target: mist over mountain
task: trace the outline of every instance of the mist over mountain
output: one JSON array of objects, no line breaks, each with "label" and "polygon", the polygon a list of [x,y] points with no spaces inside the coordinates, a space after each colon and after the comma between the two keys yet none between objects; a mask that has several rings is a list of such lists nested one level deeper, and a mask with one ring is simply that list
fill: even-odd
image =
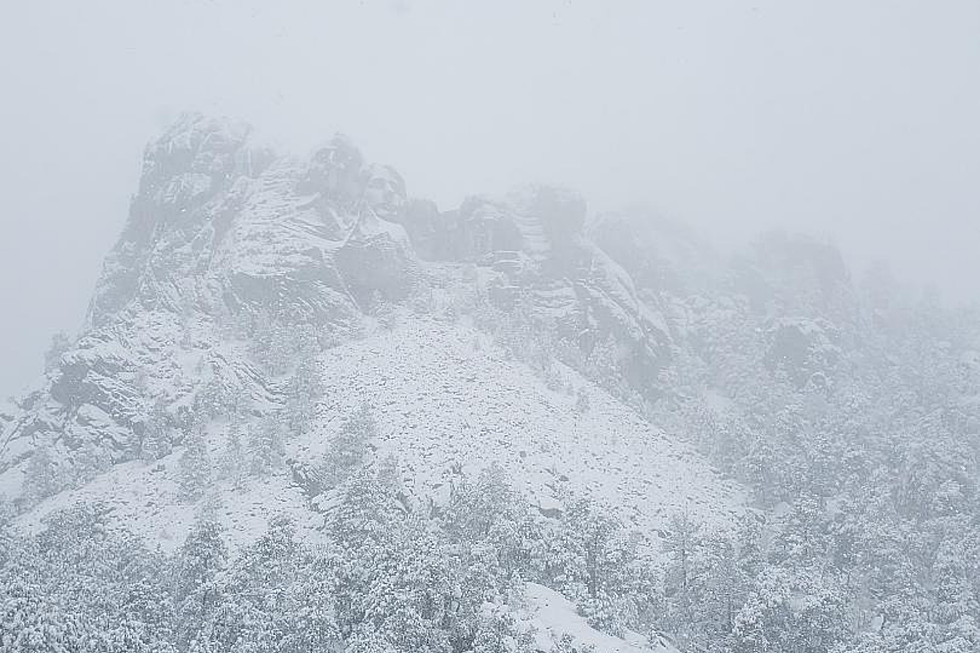
[{"label": "mist over mountain", "polygon": [[694,230],[640,208],[596,212],[572,189],[543,185],[468,197],[453,208],[415,197],[395,168],[368,162],[351,138],[339,134],[302,157],[279,153],[255,140],[247,124],[186,112],[147,147],[125,225],[105,260],[81,331],[54,338],[40,384],[0,408],[1,651],[584,651],[923,651],[968,652],[980,647],[980,314],[904,288],[883,266],[856,275],[828,240],[775,232],[761,233],[733,256],[719,252]]},{"label": "mist over mountain", "polygon": [[415,194],[450,209],[476,193],[501,194],[524,182],[564,185],[582,192],[593,213],[619,210],[632,201],[647,202],[665,216],[693,226],[720,249],[743,249],[759,231],[775,228],[837,242],[856,279],[876,260],[888,261],[898,278],[914,288],[932,284],[949,301],[975,301],[980,204],[980,87],[974,81],[980,61],[980,5],[972,0],[946,0],[940,5],[904,0],[802,2],[711,0],[679,3],[585,0],[501,0],[479,3],[388,0],[349,2],[234,0],[164,3],[147,0],[34,0],[12,4],[0,27],[0,70],[5,100],[0,106],[0,139],[8,154],[0,160],[0,312],[17,316],[0,322],[0,398],[19,393],[40,377],[42,353],[54,331],[78,331],[104,255],[116,239],[140,175],[141,150],[185,109],[245,117],[284,150],[302,154],[339,129],[349,134],[369,159],[394,164]]}]

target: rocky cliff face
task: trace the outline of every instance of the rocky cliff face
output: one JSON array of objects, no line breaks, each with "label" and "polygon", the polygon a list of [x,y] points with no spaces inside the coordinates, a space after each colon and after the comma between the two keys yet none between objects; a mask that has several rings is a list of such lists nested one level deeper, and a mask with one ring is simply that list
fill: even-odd
[{"label": "rocky cliff face", "polygon": [[746,255],[728,265],[691,233],[640,210],[589,216],[584,198],[567,190],[532,185],[502,197],[473,196],[454,209],[441,212],[432,201],[411,198],[402,177],[392,167],[368,163],[348,138],[338,134],[306,159],[283,156],[252,143],[247,125],[186,114],[146,149],[141,180],[121,236],[106,258],[81,334],[49,370],[46,384],[0,413],[0,493],[17,496],[22,472],[33,452],[43,447],[67,462],[93,447],[115,463],[138,457],[151,430],[165,427],[178,444],[200,403],[233,396],[258,416],[282,403],[284,380],[255,362],[271,349],[284,347],[279,330],[317,339],[322,347],[355,339],[384,307],[428,305],[433,292],[457,291],[492,308],[494,320],[520,323],[524,340],[545,341],[566,364],[611,373],[633,399],[654,401],[676,391],[677,367],[718,366],[735,338],[771,370],[803,385],[832,373],[859,329],[855,295],[839,252],[827,243],[782,236],[766,236]]},{"label": "rocky cliff face", "polygon": [[476,266],[475,288],[505,313],[518,305],[537,328],[580,349],[584,358],[600,340],[613,340],[627,380],[643,396],[657,396],[657,375],[670,356],[671,334],[655,295],[640,296],[633,276],[585,234],[586,204],[577,193],[535,186],[501,198],[473,197],[456,210],[441,212],[430,202],[409,199],[403,179],[391,167],[368,164],[346,137],[337,136],[305,160],[281,156],[250,143],[248,126],[187,114],[146,150],[141,181],[122,234],[107,257],[81,335],[49,374],[49,385],[24,400],[1,421],[0,466],[9,487],[17,487],[16,472],[40,445],[61,452],[68,460],[87,443],[104,448],[115,462],[137,456],[152,406],[165,406],[164,414],[178,434],[187,428],[188,413],[214,378],[246,395],[257,408],[278,400],[276,381],[247,360],[227,352],[228,343],[241,338],[240,324],[267,321],[280,325],[311,327],[320,337],[342,341],[358,330],[377,302],[402,302],[430,286],[457,282]]}]

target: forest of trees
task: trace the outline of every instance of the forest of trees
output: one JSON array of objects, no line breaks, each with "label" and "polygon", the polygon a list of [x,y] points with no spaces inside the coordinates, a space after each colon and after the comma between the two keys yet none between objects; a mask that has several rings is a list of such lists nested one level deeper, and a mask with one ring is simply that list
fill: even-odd
[{"label": "forest of trees", "polygon": [[52,516],[41,534],[24,538],[5,528],[0,539],[0,581],[7,590],[0,616],[0,651],[259,651],[304,652],[331,650],[342,645],[354,651],[528,651],[531,634],[514,619],[523,580],[546,580],[577,597],[600,625],[613,629],[638,623],[641,594],[652,589],[628,577],[628,570],[640,564],[633,541],[613,522],[582,502],[559,524],[545,524],[513,490],[502,470],[494,468],[457,485],[444,509],[435,512],[406,504],[397,484],[396,462],[384,460],[359,468],[340,485],[340,502],[326,529],[327,541],[319,546],[299,540],[288,517],[273,517],[264,536],[232,558],[225,547],[212,503],[204,502],[188,538],[172,556],[150,549],[126,529],[109,526],[106,506],[83,504]]},{"label": "forest of trees", "polygon": [[[207,489],[218,478],[238,488],[285,465],[285,442],[311,425],[323,391],[314,361],[322,343],[310,328],[284,328],[261,315],[240,328],[251,344],[252,363],[275,382],[281,404],[265,417],[254,413],[234,377],[206,373],[192,411],[180,420],[149,398],[133,457],[151,464],[179,448],[180,498],[204,506],[187,541],[173,555],[154,550],[109,519],[104,505],[80,505],[49,517],[46,530],[30,536],[5,525],[0,542],[0,652],[57,651],[293,651],[518,652],[531,646],[530,634],[519,618],[523,584],[534,581],[563,593],[595,628],[612,633],[666,634],[681,651],[751,653],[966,653],[980,650],[980,366],[961,358],[977,338],[977,314],[942,308],[928,298],[899,302],[895,289],[878,287],[858,309],[836,296],[786,296],[782,312],[819,316],[802,325],[774,320],[742,299],[720,296],[702,301],[700,317],[689,328],[690,349],[678,349],[660,379],[668,391],[651,400],[625,382],[612,337],[600,338],[589,352],[576,351],[520,304],[508,313],[473,295],[450,305],[441,320],[467,315],[494,336],[497,346],[535,370],[550,386],[576,396],[574,411],[589,411],[588,393],[562,385],[554,366],[569,365],[658,424],[697,445],[716,467],[748,488],[751,500],[735,524],[708,527],[686,514],[673,515],[658,544],[619,521],[616,509],[566,491],[559,517],[544,517],[514,490],[505,470],[493,467],[455,484],[446,505],[416,503],[399,488],[398,461],[376,459],[368,445],[378,432],[370,406],[353,409],[330,439],[323,460],[303,461],[303,481],[334,492],[339,500],[318,543],[301,540],[287,517],[273,518],[264,536],[235,556],[225,548]],[[43,447],[31,459],[21,511],[68,485],[84,483],[111,464],[93,446],[82,446],[70,471],[59,467]],[[227,426],[222,452],[208,450],[208,430],[216,418]],[[398,307],[378,305],[380,327],[394,329]],[[14,510],[4,505],[0,518],[9,523]]]},{"label": "forest of trees", "polygon": [[273,517],[264,536],[234,557],[226,550],[215,514],[217,507],[205,500],[187,541],[171,556],[148,548],[137,536],[109,523],[105,506],[80,505],[50,517],[43,533],[25,537],[5,528],[0,539],[0,584],[8,588],[0,615],[0,651],[319,651],[341,646],[357,651],[523,651],[530,646],[529,633],[517,618],[524,581],[540,582],[569,596],[594,627],[611,633],[667,631],[683,650],[836,652],[907,651],[964,652],[976,650],[980,555],[975,514],[939,515],[912,528],[882,496],[865,503],[842,497],[833,512],[817,497],[802,501],[770,523],[751,510],[732,529],[709,529],[681,513],[672,519],[664,547],[666,563],[649,556],[641,535],[624,527],[611,508],[570,494],[563,497],[566,509],[558,519],[542,518],[514,489],[504,470],[494,467],[456,484],[445,507],[408,503],[398,484],[397,462],[388,458],[355,468],[339,485],[340,501],[327,526],[323,544],[299,540],[288,517]]}]

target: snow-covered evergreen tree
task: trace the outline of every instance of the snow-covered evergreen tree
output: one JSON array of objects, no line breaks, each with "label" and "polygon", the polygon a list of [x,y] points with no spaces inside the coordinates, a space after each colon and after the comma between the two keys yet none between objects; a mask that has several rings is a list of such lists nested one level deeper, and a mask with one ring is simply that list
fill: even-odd
[{"label": "snow-covered evergreen tree", "polygon": [[65,487],[65,477],[63,472],[55,461],[50,450],[47,446],[41,446],[35,450],[26,467],[21,495],[25,503],[30,506],[35,504],[47,497],[60,491]]},{"label": "snow-covered evergreen tree", "polygon": [[142,436],[140,442],[140,457],[147,462],[151,462],[170,454],[172,450],[174,435],[174,429],[166,409],[166,404],[162,398],[156,398],[146,411],[142,424]]},{"label": "snow-covered evergreen tree", "polygon": [[288,426],[290,435],[298,435],[306,431],[315,416],[317,403],[321,400],[324,393],[324,387],[314,352],[309,348],[305,348],[293,374],[288,381],[285,394],[285,405],[283,411],[283,416]]},{"label": "snow-covered evergreen tree", "polygon": [[377,426],[370,407],[364,404],[344,421],[338,433],[331,439],[324,461],[324,476],[328,483],[335,485],[344,481],[362,464],[367,454],[369,442],[377,436]]},{"label": "snow-covered evergreen tree", "polygon": [[228,554],[220,534],[220,526],[211,518],[203,514],[198,516],[179,552],[175,564],[174,587],[174,600],[178,616],[179,630],[176,634],[178,645],[189,650],[206,645],[213,646],[210,642],[213,628],[210,617],[221,604],[223,595],[219,581],[219,574],[225,567]]},{"label": "snow-covered evergreen tree", "polygon": [[280,467],[283,461],[285,435],[284,431],[285,427],[275,414],[264,418],[257,424],[250,427],[248,432],[247,455],[251,474],[259,476],[266,475]]},{"label": "snow-covered evergreen tree", "polygon": [[110,468],[112,464],[110,455],[106,448],[91,441],[86,441],[80,448],[76,454],[73,461],[74,483],[78,485],[85,484]]},{"label": "snow-covered evergreen tree", "polygon": [[197,421],[185,437],[184,450],[178,461],[179,483],[181,496],[184,500],[193,501],[203,496],[212,479],[211,463],[207,441],[206,424]]},{"label": "snow-covered evergreen tree", "polygon": [[248,434],[248,427],[246,423],[240,420],[235,420],[229,425],[227,438],[224,451],[221,458],[221,473],[223,478],[229,481],[234,489],[241,490],[245,485],[249,470],[245,447]]}]

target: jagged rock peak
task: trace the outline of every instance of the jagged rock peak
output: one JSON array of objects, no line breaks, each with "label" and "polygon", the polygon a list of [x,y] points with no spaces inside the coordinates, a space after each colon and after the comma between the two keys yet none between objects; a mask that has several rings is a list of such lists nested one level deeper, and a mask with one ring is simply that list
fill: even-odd
[{"label": "jagged rock peak", "polygon": [[173,423],[213,391],[213,378],[259,411],[274,398],[274,383],[243,354],[264,324],[313,331],[332,341],[344,342],[363,327],[374,306],[428,296],[436,289],[459,287],[502,312],[520,312],[528,327],[589,357],[597,343],[617,343],[611,356],[622,360],[625,380],[646,396],[658,393],[656,377],[668,360],[671,337],[657,300],[642,298],[626,270],[583,235],[587,206],[580,194],[562,188],[528,186],[501,198],[471,197],[457,210],[441,212],[431,203],[408,199],[404,179],[390,166],[369,164],[347,136],[337,135],[304,158],[279,155],[255,144],[247,124],[186,113],[146,149],[143,175],[122,234],[107,257],[90,305],[88,323],[54,367],[37,403],[15,421],[3,418],[8,446],[0,461],[0,474],[21,466],[39,445],[60,447],[68,458],[86,441],[104,448],[116,462],[139,456],[149,406],[159,405]]},{"label": "jagged rock peak", "polygon": [[146,147],[144,157],[140,192],[150,192],[173,177],[183,174],[199,175],[202,185],[206,177],[210,183],[230,178],[239,166],[243,166],[242,172],[250,172],[251,162],[247,155],[243,158],[239,156],[247,142],[252,129],[248,124],[225,118],[206,117],[198,113],[184,113],[155,141]]}]

